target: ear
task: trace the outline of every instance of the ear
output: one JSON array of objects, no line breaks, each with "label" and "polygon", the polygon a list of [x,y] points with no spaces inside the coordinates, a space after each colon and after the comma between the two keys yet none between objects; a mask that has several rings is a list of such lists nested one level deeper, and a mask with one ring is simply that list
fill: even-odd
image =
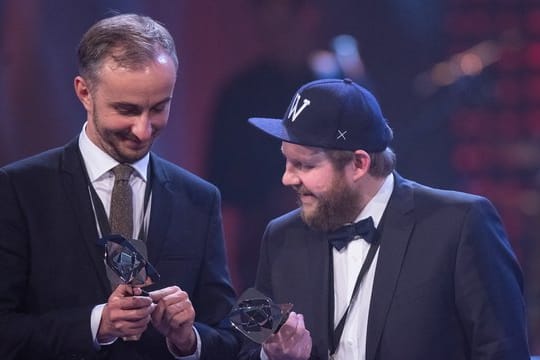
[{"label": "ear", "polygon": [[354,158],[353,162],[354,170],[354,179],[356,180],[361,178],[365,176],[369,171],[371,164],[371,160],[370,156],[366,151],[362,150],[356,150],[354,153]]},{"label": "ear", "polygon": [[75,92],[77,96],[85,108],[87,112],[91,112],[93,107],[93,100],[91,91],[90,91],[88,82],[84,78],[80,76],[76,76],[74,80],[74,86]]}]

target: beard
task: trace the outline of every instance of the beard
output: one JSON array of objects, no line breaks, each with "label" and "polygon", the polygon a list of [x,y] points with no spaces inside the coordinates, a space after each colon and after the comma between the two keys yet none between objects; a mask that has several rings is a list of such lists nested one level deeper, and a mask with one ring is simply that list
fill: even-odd
[{"label": "beard", "polygon": [[[301,211],[301,216],[304,222],[310,227],[316,230],[325,232],[332,231],[342,226],[347,223],[353,222],[360,212],[360,194],[348,185],[339,174],[335,176],[329,192],[323,195],[317,195],[317,203],[315,207],[312,211],[308,211],[303,207],[302,203],[298,201]],[[303,185],[296,190],[299,193],[311,193]]]},{"label": "beard", "polygon": [[123,130],[111,130],[101,126],[99,117],[97,113],[97,109],[94,108],[94,114],[92,120],[97,133],[99,142],[98,146],[109,155],[120,163],[133,163],[144,157],[150,150],[151,144],[146,147],[136,150],[127,148],[123,142],[128,139],[134,142],[139,140],[133,135],[129,129]]}]

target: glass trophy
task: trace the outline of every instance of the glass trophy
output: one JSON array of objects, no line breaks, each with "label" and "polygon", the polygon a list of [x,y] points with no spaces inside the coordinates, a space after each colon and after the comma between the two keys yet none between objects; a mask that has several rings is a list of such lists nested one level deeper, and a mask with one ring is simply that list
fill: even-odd
[{"label": "glass trophy", "polygon": [[[153,284],[159,280],[159,274],[146,258],[146,246],[144,242],[140,240],[134,239],[129,240],[120,235],[115,234],[103,237],[100,241],[105,247],[105,262],[108,268],[108,273],[112,272],[118,279],[118,283],[128,284],[134,287],[141,287]],[[124,340],[139,340],[138,336],[124,338]],[[148,296],[147,292],[143,290],[143,295]]]},{"label": "glass trophy", "polygon": [[245,336],[256,343],[261,344],[267,340],[271,335],[279,331],[280,327],[286,322],[289,314],[293,307],[292,303],[282,304],[277,304],[260,292],[254,288],[248,288],[241,296],[229,315],[232,325]]}]

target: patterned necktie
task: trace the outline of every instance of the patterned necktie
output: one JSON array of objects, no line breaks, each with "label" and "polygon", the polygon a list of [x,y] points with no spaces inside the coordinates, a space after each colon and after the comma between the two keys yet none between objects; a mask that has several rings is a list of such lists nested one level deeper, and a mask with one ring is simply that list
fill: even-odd
[{"label": "patterned necktie", "polygon": [[123,236],[127,239],[131,239],[133,236],[133,217],[132,190],[129,181],[130,177],[133,172],[133,168],[131,166],[124,164],[120,164],[111,170],[115,176],[114,186],[112,190],[110,212],[109,218],[112,234],[119,234]]},{"label": "patterned necktie", "polygon": [[367,242],[371,244],[375,241],[375,228],[374,223],[372,217],[368,217],[355,223],[346,225],[328,234],[328,240],[333,247],[335,247],[339,251],[346,246],[351,241],[357,236],[361,236]]}]

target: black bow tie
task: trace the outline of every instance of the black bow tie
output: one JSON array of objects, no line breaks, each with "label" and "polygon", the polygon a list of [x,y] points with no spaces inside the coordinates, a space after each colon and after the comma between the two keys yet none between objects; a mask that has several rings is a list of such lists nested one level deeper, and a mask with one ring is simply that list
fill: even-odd
[{"label": "black bow tie", "polygon": [[368,217],[355,223],[346,225],[328,234],[328,239],[331,245],[335,247],[338,251],[345,247],[351,241],[357,236],[361,236],[366,241],[371,244],[375,241],[375,228],[374,223],[372,217]]}]

